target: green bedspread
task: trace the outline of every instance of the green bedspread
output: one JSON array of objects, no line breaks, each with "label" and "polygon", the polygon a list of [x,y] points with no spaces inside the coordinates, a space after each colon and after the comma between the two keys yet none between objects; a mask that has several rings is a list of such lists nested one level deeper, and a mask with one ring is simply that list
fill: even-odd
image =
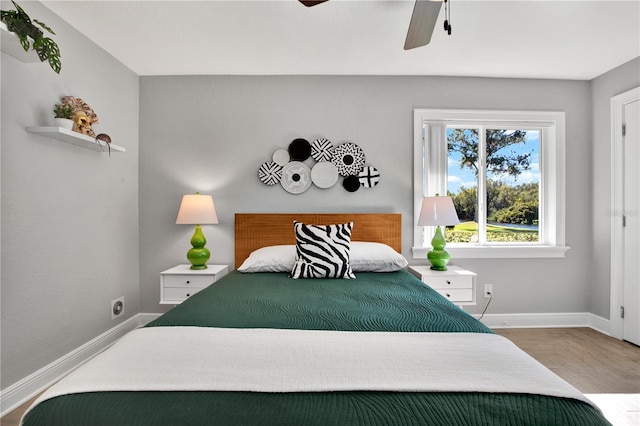
[{"label": "green bedspread", "polygon": [[[58,397],[44,402],[31,411],[25,420],[25,426],[48,425],[289,425],[570,425],[582,426],[609,424],[596,409],[580,401],[527,394],[361,392],[290,393],[222,392],[99,392]],[[390,273],[358,273],[356,280],[294,280],[278,273],[246,274],[233,272],[152,322],[148,326],[198,326],[366,331],[419,331],[492,333],[489,329],[405,271]]]},{"label": "green bedspread", "polygon": [[288,279],[286,273],[267,273],[245,274],[234,271],[222,280],[207,288],[147,326],[165,326],[184,325],[217,327],[266,328],[363,331],[404,331],[475,332],[492,333],[489,329],[405,271],[389,273],[358,273],[354,280],[330,279]]}]

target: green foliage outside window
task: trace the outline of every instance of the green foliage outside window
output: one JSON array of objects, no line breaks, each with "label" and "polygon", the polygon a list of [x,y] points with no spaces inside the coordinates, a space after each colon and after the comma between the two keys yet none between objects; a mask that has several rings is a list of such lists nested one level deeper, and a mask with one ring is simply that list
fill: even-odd
[{"label": "green foliage outside window", "polygon": [[[516,179],[525,171],[531,168],[532,152],[518,152],[512,148],[517,145],[526,143],[527,130],[486,130],[485,136],[486,160],[486,198],[485,203],[487,214],[486,241],[495,242],[537,242],[539,238],[538,229],[525,229],[509,225],[525,225],[537,227],[539,219],[539,186],[537,182],[516,185],[504,183],[495,177],[508,176]],[[457,193],[447,192],[452,198],[461,224],[446,229],[446,238],[448,242],[478,242],[478,186],[467,187],[461,186]],[[447,134],[447,144],[448,152],[458,159],[460,169],[468,169],[473,171],[477,181],[479,170],[479,148],[478,129],[450,129]]]},{"label": "green foliage outside window", "polygon": [[[511,186],[501,182],[487,181],[488,211],[493,212],[486,218],[490,222],[497,222],[507,224],[538,225],[538,183],[529,183],[516,186]],[[477,197],[477,187],[467,188],[462,187],[457,194],[448,193],[452,198],[460,221],[476,221]]]}]

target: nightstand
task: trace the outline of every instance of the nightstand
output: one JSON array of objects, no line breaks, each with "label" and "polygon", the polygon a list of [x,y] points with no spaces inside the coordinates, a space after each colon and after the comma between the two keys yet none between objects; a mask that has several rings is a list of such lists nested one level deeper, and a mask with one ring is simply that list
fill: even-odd
[{"label": "nightstand", "polygon": [[476,305],[476,274],[472,272],[453,265],[449,265],[447,271],[439,271],[431,270],[429,266],[409,266],[408,270],[414,275],[435,290],[457,305]]},{"label": "nightstand", "polygon": [[180,304],[187,298],[212,284],[227,274],[229,269],[227,265],[208,265],[207,269],[199,270],[191,270],[189,264],[183,264],[164,271],[160,273],[160,279],[161,295],[160,304]]}]

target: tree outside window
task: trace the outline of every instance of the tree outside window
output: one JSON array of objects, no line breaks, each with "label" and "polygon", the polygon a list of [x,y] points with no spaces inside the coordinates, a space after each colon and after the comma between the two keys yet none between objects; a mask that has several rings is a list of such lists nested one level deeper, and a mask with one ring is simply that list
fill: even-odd
[{"label": "tree outside window", "polygon": [[539,172],[541,130],[505,129],[467,126],[463,127],[447,126],[446,133],[448,168],[447,192],[453,199],[461,224],[446,230],[446,237],[449,242],[466,243],[486,242],[491,243],[530,243],[539,241],[539,225],[540,179]]}]

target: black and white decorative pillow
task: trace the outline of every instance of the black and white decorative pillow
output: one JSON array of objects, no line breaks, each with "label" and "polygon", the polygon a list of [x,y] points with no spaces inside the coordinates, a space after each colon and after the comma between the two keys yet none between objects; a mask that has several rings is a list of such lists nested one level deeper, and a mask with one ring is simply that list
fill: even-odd
[{"label": "black and white decorative pillow", "polygon": [[296,260],[290,278],[330,278],[351,279],[355,278],[349,262],[351,245],[350,240],[354,222],[330,225],[309,225],[294,220],[294,229],[296,237]]}]

